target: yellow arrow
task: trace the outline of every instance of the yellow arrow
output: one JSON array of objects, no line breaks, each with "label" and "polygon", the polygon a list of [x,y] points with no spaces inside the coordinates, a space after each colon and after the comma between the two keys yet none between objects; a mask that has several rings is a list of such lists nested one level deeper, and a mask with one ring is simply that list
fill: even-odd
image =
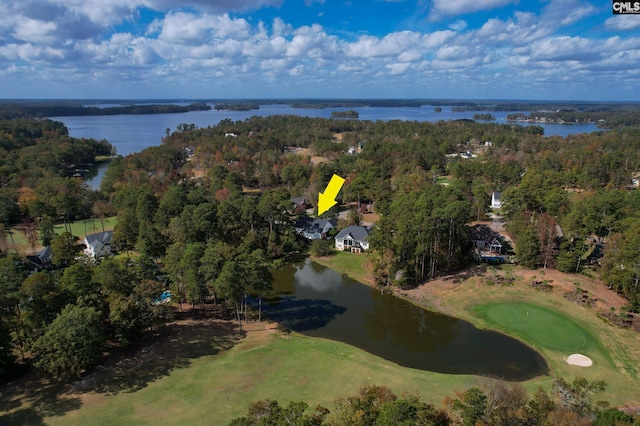
[{"label": "yellow arrow", "polygon": [[344,183],[345,179],[335,174],[332,177],[325,190],[324,193],[319,193],[318,198],[318,216],[327,211],[337,203],[335,199]]}]

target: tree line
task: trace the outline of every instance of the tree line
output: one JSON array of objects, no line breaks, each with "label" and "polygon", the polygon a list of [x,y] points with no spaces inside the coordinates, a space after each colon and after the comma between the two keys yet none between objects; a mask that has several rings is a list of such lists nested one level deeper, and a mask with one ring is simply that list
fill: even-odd
[{"label": "tree line", "polygon": [[149,114],[182,113],[192,111],[204,111],[211,110],[210,106],[202,102],[196,102],[185,106],[168,104],[159,104],[125,105],[101,108],[76,104],[71,104],[64,102],[58,102],[56,103],[28,103],[0,103],[0,117],[5,118],[32,117],[86,116],[136,114]]},{"label": "tree line", "polygon": [[521,426],[554,425],[581,426],[636,425],[640,424],[640,418],[616,409],[610,408],[606,402],[594,400],[597,394],[607,386],[602,382],[590,382],[583,378],[577,378],[570,383],[562,379],[555,380],[549,393],[540,387],[530,396],[522,385],[486,379],[479,385],[445,398],[442,409],[437,409],[431,404],[423,402],[418,395],[405,393],[399,397],[387,387],[372,385],[362,386],[355,395],[344,396],[335,400],[333,411],[323,406],[310,407],[306,402],[291,402],[283,407],[276,401],[267,399],[250,404],[246,415],[233,420],[229,426],[291,425],[306,426],[332,425],[336,426],[349,425],[377,426],[416,425],[442,426],[455,425],[471,426],[516,425]]}]

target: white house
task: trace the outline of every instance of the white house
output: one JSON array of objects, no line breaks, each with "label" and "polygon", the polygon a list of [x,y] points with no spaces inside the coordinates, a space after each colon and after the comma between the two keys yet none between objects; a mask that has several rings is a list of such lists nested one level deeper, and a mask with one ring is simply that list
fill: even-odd
[{"label": "white house", "polygon": [[501,193],[497,191],[494,191],[493,193],[492,191],[491,206],[489,206],[493,209],[497,209],[501,208]]},{"label": "white house", "polygon": [[370,233],[369,229],[362,226],[352,225],[344,229],[335,236],[335,245],[336,249],[344,251],[349,251],[357,253],[368,250],[369,248],[369,244],[368,237]]},{"label": "white house", "polygon": [[111,246],[110,244],[113,233],[112,231],[107,231],[98,233],[86,235],[84,239],[85,248],[84,251],[85,255],[93,259],[97,259],[103,257],[111,255]]}]

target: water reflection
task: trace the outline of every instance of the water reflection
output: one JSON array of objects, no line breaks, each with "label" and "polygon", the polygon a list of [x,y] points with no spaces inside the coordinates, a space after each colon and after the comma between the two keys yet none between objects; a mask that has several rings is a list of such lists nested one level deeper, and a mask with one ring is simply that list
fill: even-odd
[{"label": "water reflection", "polygon": [[331,339],[349,344],[407,367],[446,373],[489,375],[511,380],[525,380],[549,372],[542,357],[530,348],[518,341],[496,332],[477,329],[467,322],[455,318],[421,309],[403,300],[356,282],[330,269],[316,264],[307,259],[303,262],[291,264],[273,272],[275,281],[273,294],[266,299],[267,303],[264,309],[267,316],[287,328],[311,336]]},{"label": "water reflection", "polygon": [[393,347],[404,346],[414,352],[434,352],[449,345],[451,341],[461,334],[458,325],[460,321],[452,317],[441,315],[421,309],[401,299],[396,298],[388,294],[384,295],[378,291],[372,290],[371,295],[373,303],[373,311],[364,313],[365,320],[364,324],[369,336],[374,339],[388,342]]}]

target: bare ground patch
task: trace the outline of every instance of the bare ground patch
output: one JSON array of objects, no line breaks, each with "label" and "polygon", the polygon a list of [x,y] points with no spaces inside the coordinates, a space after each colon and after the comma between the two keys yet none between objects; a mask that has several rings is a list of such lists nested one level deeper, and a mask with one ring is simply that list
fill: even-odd
[{"label": "bare ground patch", "polygon": [[312,164],[327,163],[329,161],[328,157],[315,155],[312,149],[308,148],[293,147],[290,148],[290,152],[303,157],[309,157]]},{"label": "bare ground patch", "polygon": [[592,307],[596,310],[608,310],[612,307],[618,309],[628,303],[625,299],[607,288],[604,283],[581,275],[567,274],[554,270],[549,269],[545,271],[537,270],[529,270],[521,268],[512,268],[507,272],[502,271],[498,268],[488,271],[487,265],[476,265],[455,274],[443,276],[425,283],[414,289],[398,291],[403,295],[420,303],[446,313],[451,313],[447,300],[458,290],[460,285],[468,282],[481,283],[487,278],[488,274],[507,275],[515,279],[515,282],[523,283],[528,285],[535,281],[546,281],[553,286],[553,293],[561,295],[567,292],[575,291],[577,282],[581,289],[590,293],[595,300]]}]

